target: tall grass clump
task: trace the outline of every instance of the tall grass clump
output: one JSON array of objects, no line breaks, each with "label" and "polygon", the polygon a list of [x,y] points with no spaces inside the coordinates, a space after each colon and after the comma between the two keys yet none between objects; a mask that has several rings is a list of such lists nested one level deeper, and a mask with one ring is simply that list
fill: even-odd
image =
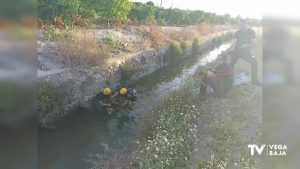
[{"label": "tall grass clump", "polygon": [[43,39],[50,41],[58,41],[66,39],[72,39],[72,31],[70,29],[62,30],[52,25],[50,25],[46,31],[45,30],[43,37],[44,35]]},{"label": "tall grass clump", "polygon": [[182,55],[186,55],[190,46],[189,47],[189,43],[185,41],[184,41],[180,43],[180,46],[182,50]]},{"label": "tall grass clump", "polygon": [[81,34],[77,34],[71,39],[64,40],[60,42],[57,46],[57,52],[60,57],[60,61],[65,64],[72,66],[76,65],[85,66],[101,65],[108,56],[108,54],[109,48],[105,45],[104,45],[96,38],[87,33],[79,33]]},{"label": "tall grass clump", "polygon": [[61,89],[52,85],[47,82],[43,81],[39,81],[37,84],[37,111],[40,119],[44,118],[45,117],[51,112],[61,112],[63,108],[63,101],[66,96],[66,93]]},{"label": "tall grass clump", "polygon": [[111,50],[112,51],[114,52],[115,51],[119,48],[120,44],[119,38],[118,40],[116,37],[110,36],[108,37],[106,37],[104,41],[104,44],[108,46]]},{"label": "tall grass clump", "polygon": [[183,58],[184,54],[184,52],[182,48],[180,43],[176,41],[173,41],[170,45],[168,50],[165,56],[164,57],[164,61],[168,63],[173,64],[177,62],[181,59]]},{"label": "tall grass clump", "polygon": [[193,41],[192,45],[192,49],[193,53],[195,53],[199,52],[201,45],[198,38],[195,38]]},{"label": "tall grass clump", "polygon": [[182,168],[186,165],[191,155],[191,140],[192,136],[191,132],[195,129],[192,124],[197,115],[200,114],[196,106],[196,98],[192,95],[191,84],[173,93],[157,108],[145,116],[141,122],[141,129],[142,137],[140,141],[138,158],[140,168],[163,168],[167,169]]},{"label": "tall grass clump", "polygon": [[161,28],[161,27],[153,25],[150,26],[146,28],[146,27],[143,28],[143,32],[147,35],[151,42],[153,48],[154,47],[161,47],[165,45],[166,45],[167,41],[167,39],[168,39],[166,35]]}]

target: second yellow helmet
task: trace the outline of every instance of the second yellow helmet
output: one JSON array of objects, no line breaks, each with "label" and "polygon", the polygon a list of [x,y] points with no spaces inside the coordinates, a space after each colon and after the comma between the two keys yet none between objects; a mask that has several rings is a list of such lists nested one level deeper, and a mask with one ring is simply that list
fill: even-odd
[{"label": "second yellow helmet", "polygon": [[120,91],[120,95],[126,95],[128,91],[126,88],[121,88]]},{"label": "second yellow helmet", "polygon": [[103,90],[103,94],[106,95],[110,95],[112,92],[110,88],[106,88]]}]

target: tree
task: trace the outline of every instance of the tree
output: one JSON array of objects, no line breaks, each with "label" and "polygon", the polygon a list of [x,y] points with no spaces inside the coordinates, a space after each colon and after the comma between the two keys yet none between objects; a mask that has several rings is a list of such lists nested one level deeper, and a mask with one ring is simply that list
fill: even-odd
[{"label": "tree", "polygon": [[151,1],[149,1],[145,4],[153,7],[155,7],[155,4]]},{"label": "tree", "polygon": [[137,2],[138,3],[134,3],[133,9],[131,11],[130,16],[131,20],[135,20],[136,19],[141,23],[146,23],[146,22],[151,20],[152,21],[156,21],[156,17],[155,14],[157,7],[156,8],[152,2],[152,4],[150,3],[144,4]]},{"label": "tree", "polygon": [[212,24],[236,24],[239,18],[233,18],[229,15],[220,16],[213,13],[210,13],[199,10],[194,11],[190,10],[184,10],[168,8],[169,9],[164,8],[160,6],[155,6],[154,3],[150,1],[146,3],[135,2],[133,3],[128,0],[38,0],[38,17],[47,22],[53,22],[55,17],[61,17],[66,24],[67,25],[72,24],[72,20],[74,17],[78,17],[82,19],[93,19],[99,17],[103,20],[107,20],[107,25],[110,26],[111,20],[117,20],[122,22],[127,21],[128,17],[133,21],[137,21],[140,23],[148,23],[146,22],[158,23],[162,25],[191,25],[198,24],[202,22],[206,22]]},{"label": "tree", "polygon": [[110,20],[113,19],[118,19],[121,21],[126,21],[127,19],[127,17],[132,8],[132,3],[128,0],[101,0],[103,5],[102,4],[101,12],[101,16],[102,16],[107,20],[107,24],[110,28]]}]

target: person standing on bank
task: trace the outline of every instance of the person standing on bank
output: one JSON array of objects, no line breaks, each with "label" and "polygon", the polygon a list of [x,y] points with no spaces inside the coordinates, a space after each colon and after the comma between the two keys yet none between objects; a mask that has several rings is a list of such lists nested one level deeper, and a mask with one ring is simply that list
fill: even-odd
[{"label": "person standing on bank", "polygon": [[256,34],[254,30],[250,29],[247,24],[244,20],[240,22],[240,29],[235,33],[234,38],[235,40],[236,38],[236,44],[232,53],[231,64],[233,69],[235,65],[240,58],[243,59],[248,62],[251,66],[251,70],[252,84],[258,84],[257,74],[258,72],[258,64],[256,59],[252,55],[250,51],[251,43],[252,45],[252,40],[256,38]]}]

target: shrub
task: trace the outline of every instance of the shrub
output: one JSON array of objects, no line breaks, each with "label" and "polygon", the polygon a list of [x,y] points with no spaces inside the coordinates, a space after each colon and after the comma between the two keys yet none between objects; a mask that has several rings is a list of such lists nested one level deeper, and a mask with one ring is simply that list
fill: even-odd
[{"label": "shrub", "polygon": [[198,35],[205,35],[209,34],[213,32],[213,27],[210,25],[206,23],[202,23],[198,25],[196,29],[198,30],[196,31],[200,34]]},{"label": "shrub", "polygon": [[184,41],[180,43],[180,46],[182,50],[184,56],[187,52],[189,47],[189,44],[185,41]]},{"label": "shrub", "polygon": [[157,19],[156,21],[155,16],[151,15],[153,16],[149,16],[146,20],[146,24],[152,25],[156,25],[157,23]]},{"label": "shrub", "polygon": [[140,159],[140,168],[164,168],[168,169],[179,168],[184,168],[188,161],[191,154],[191,146],[190,142],[192,137],[191,130],[192,132],[191,125],[193,120],[199,112],[198,108],[194,105],[197,99],[191,97],[192,95],[191,84],[186,84],[188,85],[173,93],[158,107],[144,117],[141,122],[142,129],[141,127],[142,138],[140,142],[138,158]]},{"label": "shrub", "polygon": [[173,41],[170,45],[170,54],[176,58],[178,57],[178,58],[182,56],[183,55],[183,51],[179,42],[175,41]]},{"label": "shrub", "polygon": [[200,44],[199,39],[195,38],[197,39],[194,39],[192,45],[192,49],[193,53],[197,53],[200,49],[201,45]]},{"label": "shrub", "polygon": [[167,41],[167,37],[160,27],[156,26],[149,26],[149,28],[146,28],[143,30],[145,33],[150,39],[152,43],[152,46],[155,47],[161,47],[165,45],[166,45]]},{"label": "shrub", "polygon": [[176,41],[173,41],[170,45],[170,46],[165,56],[164,55],[164,60],[165,62],[173,64],[174,63],[179,62],[177,61],[183,58],[183,54],[184,54],[182,49],[180,43]]},{"label": "shrub", "polygon": [[104,60],[108,57],[107,52],[108,54],[108,50],[107,46],[103,45],[99,40],[91,36],[90,34],[86,33],[79,33],[74,36],[72,40],[65,40],[61,42],[57,45],[57,52],[60,57],[61,58],[59,58],[61,62],[70,66],[77,66],[79,65],[84,66],[99,65],[103,64]]},{"label": "shrub", "polygon": [[66,39],[72,39],[72,34],[71,30],[68,29],[64,30],[59,29],[52,25],[49,26],[47,32],[46,30],[44,34],[44,38],[45,40],[54,41],[58,41]]},{"label": "shrub", "polygon": [[166,20],[164,19],[158,19],[157,22],[160,26],[166,26],[167,24]]},{"label": "shrub", "polygon": [[119,40],[115,37],[111,36],[107,37],[104,41],[104,44],[108,46],[112,51],[115,51],[119,48],[120,44]]},{"label": "shrub", "polygon": [[43,81],[39,81],[37,84],[37,111],[40,119],[44,117],[50,112],[54,111],[59,112],[62,110],[62,106],[63,102],[62,101],[65,96],[64,91],[60,90],[52,85],[48,83]]}]

